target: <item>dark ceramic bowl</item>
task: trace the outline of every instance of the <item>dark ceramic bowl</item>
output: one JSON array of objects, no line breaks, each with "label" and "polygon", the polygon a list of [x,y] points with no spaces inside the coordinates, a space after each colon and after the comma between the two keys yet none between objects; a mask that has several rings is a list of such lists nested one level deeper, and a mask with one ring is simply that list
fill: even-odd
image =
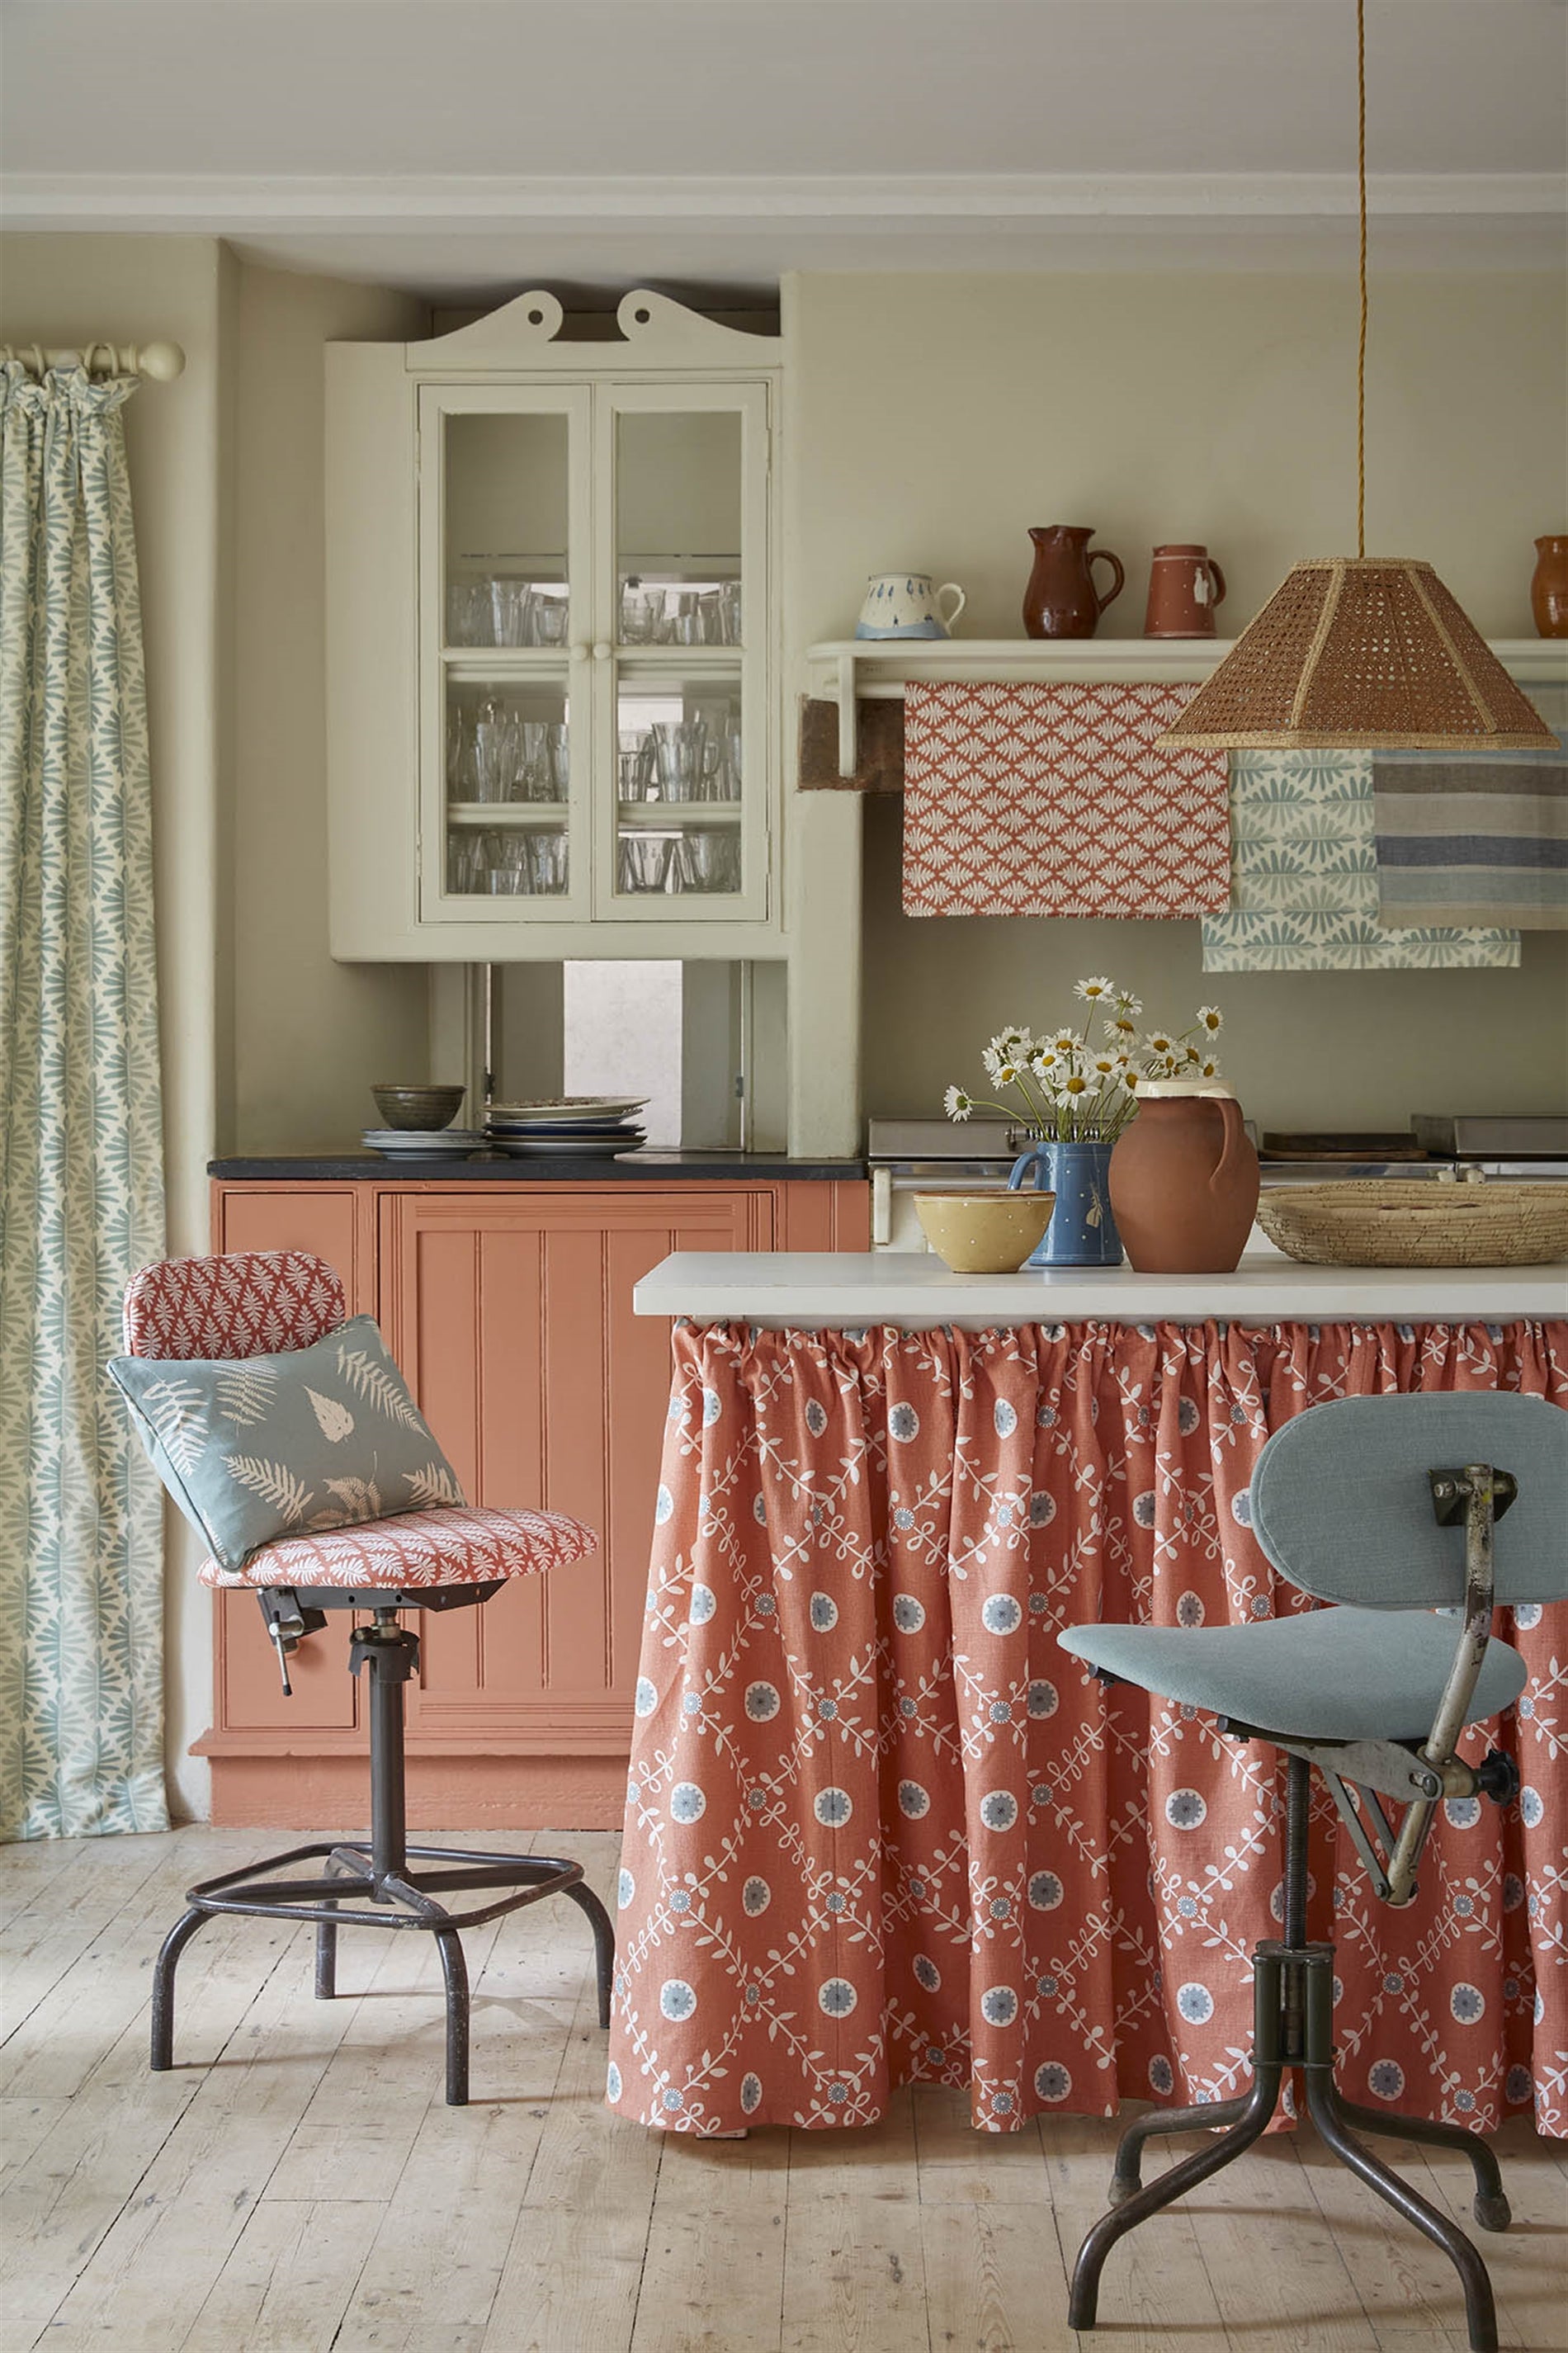
[{"label": "dark ceramic bowl", "polygon": [[430,1084],[422,1085],[376,1084],[370,1091],[389,1128],[432,1132],[446,1128],[455,1117],[467,1090],[461,1085]]}]

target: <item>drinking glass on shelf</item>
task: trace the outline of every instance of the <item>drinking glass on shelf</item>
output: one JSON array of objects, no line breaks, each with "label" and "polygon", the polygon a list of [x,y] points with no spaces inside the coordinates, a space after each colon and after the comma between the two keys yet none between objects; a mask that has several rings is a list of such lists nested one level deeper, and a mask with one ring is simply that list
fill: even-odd
[{"label": "drinking glass on shelf", "polygon": [[479,890],[484,871],[479,837],[469,833],[453,831],[448,838],[448,888],[453,893],[468,895]]},{"label": "drinking glass on shelf", "polygon": [[492,846],[489,871],[489,890],[492,895],[517,895],[528,889],[528,844],[526,837],[519,833],[489,837]]},{"label": "drinking glass on shelf", "polygon": [[484,802],[500,802],[511,797],[521,755],[516,714],[492,698],[481,704],[474,729],[476,784],[476,798]]},{"label": "drinking glass on shelf", "polygon": [[622,587],[619,619],[619,641],[626,645],[641,645],[657,641],[661,602],[651,594],[628,583]]},{"label": "drinking glass on shelf", "polygon": [[718,641],[727,645],[742,644],[742,588],[739,579],[722,583],[718,592],[720,605],[721,634]]},{"label": "drinking glass on shelf", "polygon": [[568,797],[570,779],[570,750],[568,727],[563,723],[549,723],[544,729],[544,776],[546,788],[540,797],[553,801],[563,801]]},{"label": "drinking glass on shelf", "polygon": [[667,617],[666,638],[668,642],[684,646],[696,646],[703,642],[700,598],[694,591],[666,591],[665,602]]},{"label": "drinking glass on shelf", "polygon": [[565,645],[568,626],[568,607],[566,597],[534,592],[531,607],[529,643],[538,647],[556,647]]},{"label": "drinking glass on shelf", "polygon": [[531,833],[526,839],[529,881],[525,886],[538,895],[559,895],[566,890],[568,865],[568,842],[564,829],[541,829]]},{"label": "drinking glass on shelf", "polygon": [[661,797],[668,801],[689,801],[700,796],[706,730],[700,721],[655,722],[649,731],[654,744],[656,769]]},{"label": "drinking glass on shelf", "polygon": [[454,646],[468,646],[490,642],[490,584],[483,581],[459,580],[448,584],[447,601],[447,644]]},{"label": "drinking glass on shelf", "polygon": [[738,835],[729,828],[694,828],[684,833],[678,846],[671,884],[676,890],[713,894],[737,892],[740,887],[740,842]]},{"label": "drinking glass on shelf", "polygon": [[650,737],[640,731],[624,730],[619,733],[617,759],[618,796],[623,802],[641,801],[648,797],[653,770],[653,749]]},{"label": "drinking glass on shelf", "polygon": [[476,797],[475,748],[472,716],[460,702],[455,702],[448,708],[447,737],[447,777],[449,799],[458,802],[469,801]]},{"label": "drinking glass on shelf", "polygon": [[645,894],[666,889],[670,867],[671,844],[666,837],[653,834],[622,833],[618,846],[618,888],[622,892]]}]

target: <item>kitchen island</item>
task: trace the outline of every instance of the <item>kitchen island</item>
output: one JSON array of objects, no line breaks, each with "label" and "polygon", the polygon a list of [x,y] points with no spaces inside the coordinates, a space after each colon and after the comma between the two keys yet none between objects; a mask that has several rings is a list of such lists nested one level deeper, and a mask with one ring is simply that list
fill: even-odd
[{"label": "kitchen island", "polygon": [[[1247,1486],[1264,1440],[1287,1418],[1329,1398],[1373,1391],[1517,1389],[1568,1405],[1568,1281],[1563,1269],[1379,1271],[1303,1268],[1268,1252],[1226,1277],[1141,1277],[1129,1271],[966,1279],[918,1254],[682,1253],[667,1258],[636,1286],[637,1314],[678,1318],[626,1808],[609,2100],[628,2119],[703,2134],[768,2123],[836,2127],[872,2123],[903,2082],[962,2085],[978,2128],[1013,2131],[1041,2112],[1112,2113],[1125,2096],[1219,2102],[1244,2086],[1250,2032],[1247,1953],[1278,1926],[1283,1759],[1194,1712],[1098,1682],[1058,1646],[1058,1628],[1100,1618],[1188,1626],[1252,1622],[1306,1605],[1252,1540]],[[1568,2133],[1568,1931],[1558,1850],[1567,1807],[1568,1623],[1535,1605],[1501,1615],[1531,1674],[1518,1710],[1470,1736],[1516,1751],[1524,1787],[1516,1804],[1451,1803],[1429,1850],[1416,1902],[1398,1913],[1378,1905],[1352,1852],[1325,1818],[1313,1860],[1318,1927],[1339,1944],[1338,2034],[1347,2090],[1371,2105],[1485,2127],[1533,2103],[1540,2130]]]}]

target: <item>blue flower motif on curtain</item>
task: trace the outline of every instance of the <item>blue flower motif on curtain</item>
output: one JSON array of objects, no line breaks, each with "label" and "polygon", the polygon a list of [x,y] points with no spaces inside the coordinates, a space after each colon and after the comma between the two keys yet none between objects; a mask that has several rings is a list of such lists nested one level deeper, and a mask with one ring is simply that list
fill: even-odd
[{"label": "blue flower motif on curtain", "polygon": [[121,414],[134,380],[91,381],[80,367],[53,369],[39,382],[14,362],[0,367],[0,1838],[157,1830],[167,1823],[163,1757],[163,1544],[161,1493],[103,1368],[119,1345],[120,1295],[132,1271],[163,1253],[164,1231],[148,744],[135,551]]}]

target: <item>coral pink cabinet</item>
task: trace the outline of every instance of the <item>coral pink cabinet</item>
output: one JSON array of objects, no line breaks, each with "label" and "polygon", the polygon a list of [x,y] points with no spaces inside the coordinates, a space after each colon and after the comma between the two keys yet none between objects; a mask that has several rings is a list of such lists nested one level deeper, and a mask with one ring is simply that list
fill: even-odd
[{"label": "coral pink cabinet", "polygon": [[[354,1312],[373,1312],[470,1498],[497,1507],[541,1504],[576,1514],[601,1532],[600,1551],[552,1580],[520,1580],[479,1609],[424,1614],[420,1678],[408,1709],[411,1817],[426,1826],[611,1826],[619,1820],[668,1387],[668,1326],[631,1314],[631,1289],[670,1250],[866,1248],[868,1189],[861,1183],[680,1183],[268,1186],[222,1182],[215,1187],[215,1247],[309,1247],[340,1268]],[[229,1594],[216,1600],[215,1726],[198,1746],[213,1761],[215,1821],[336,1825],[356,1822],[363,1810],[362,1739],[342,1620],[303,1645],[292,1670],[296,1696],[286,1700],[253,1597]]]}]

